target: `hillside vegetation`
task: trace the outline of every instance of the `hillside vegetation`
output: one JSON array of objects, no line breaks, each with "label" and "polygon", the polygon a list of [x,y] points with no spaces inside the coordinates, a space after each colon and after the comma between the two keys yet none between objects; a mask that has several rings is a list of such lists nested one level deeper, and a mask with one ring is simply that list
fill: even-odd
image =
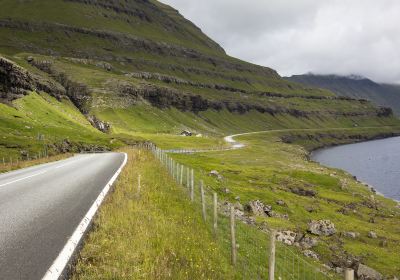
[{"label": "hillside vegetation", "polygon": [[[308,219],[328,219],[337,225],[338,234],[328,237],[322,237],[314,250],[319,256],[319,264],[325,264],[333,271],[365,264],[388,276],[399,276],[400,214],[395,202],[376,196],[346,173],[321,167],[308,161],[307,152],[318,147],[400,135],[400,122],[389,108],[377,107],[369,101],[336,96],[333,92],[285,80],[275,70],[242,61],[227,55],[224,50],[171,7],[152,0],[42,0],[28,1],[0,0],[0,157],[27,159],[45,150],[51,154],[98,150],[110,150],[144,141],[152,141],[163,149],[190,148],[203,149],[228,146],[221,138],[228,134],[257,131],[270,131],[243,137],[249,146],[242,150],[174,155],[175,159],[200,173],[210,189],[217,191],[224,202],[233,203],[238,195],[243,205],[255,200],[273,205],[277,212],[288,217],[256,217],[256,228],[261,226],[306,234]],[[174,241],[177,235],[174,229],[185,231],[191,239],[185,241],[194,260],[202,263],[196,278],[210,277],[217,266],[222,279],[230,277],[226,259],[221,259],[218,251],[210,253],[210,259],[204,259],[204,251],[213,248],[213,241],[201,225],[186,224],[184,213],[192,213],[189,205],[182,202],[179,192],[172,194],[173,184],[164,178],[148,178],[149,191],[143,204],[135,204],[125,181],[116,185],[116,192],[100,216],[98,226],[90,237],[74,277],[88,279],[102,275],[123,278],[130,273],[142,277],[164,273],[186,279],[176,267],[182,265],[183,272],[196,270],[192,262],[174,262],[171,251],[183,255],[182,249]],[[148,206],[149,199],[154,205],[146,212],[170,244],[163,242],[160,236],[150,231],[151,224],[144,216],[135,218]],[[145,156],[146,162],[140,171],[149,174],[153,165],[156,174],[163,172],[150,156]],[[354,227],[362,236],[352,241],[344,235]],[[150,266],[150,259],[160,253],[158,260],[161,272]],[[225,179],[220,182],[208,175],[211,170],[217,170]],[[197,232],[204,233],[206,242],[197,248]],[[367,239],[366,232],[375,227],[378,239]],[[180,137],[181,130],[189,130],[199,137]],[[108,233],[118,231],[119,227],[124,228],[111,243]],[[164,200],[165,196],[174,199],[173,207],[169,210]],[[122,180],[131,180],[134,173],[126,171]],[[164,197],[152,192],[161,184]],[[285,200],[286,206],[275,206],[277,199]],[[107,252],[108,259],[100,257],[99,248]],[[122,254],[129,259],[120,263],[116,261]],[[147,241],[132,239],[132,233]],[[131,271],[134,262],[141,271]],[[130,245],[137,249],[137,253],[127,250]],[[312,197],[304,196],[310,190],[314,191]],[[158,220],[159,209],[165,210]],[[126,215],[125,208],[133,215]],[[114,241],[121,247],[112,246]]]}]

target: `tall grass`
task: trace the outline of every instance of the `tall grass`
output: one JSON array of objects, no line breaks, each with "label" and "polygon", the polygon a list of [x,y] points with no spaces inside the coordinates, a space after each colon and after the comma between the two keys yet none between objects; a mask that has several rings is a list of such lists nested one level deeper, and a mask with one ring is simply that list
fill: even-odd
[{"label": "tall grass", "polygon": [[[94,229],[89,235],[77,263],[72,279],[229,279],[234,278],[228,258],[222,254],[212,235],[203,222],[195,207],[187,199],[187,195],[183,189],[175,184],[165,170],[154,158],[150,153],[142,151],[128,150],[129,159],[128,163],[115,187],[115,191],[107,199],[94,223]],[[138,178],[141,174],[141,192],[138,192]]]}]

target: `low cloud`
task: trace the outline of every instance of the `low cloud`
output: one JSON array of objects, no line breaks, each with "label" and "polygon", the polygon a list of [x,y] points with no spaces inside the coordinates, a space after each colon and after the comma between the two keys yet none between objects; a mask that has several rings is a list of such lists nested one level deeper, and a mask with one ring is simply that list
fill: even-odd
[{"label": "low cloud", "polygon": [[274,68],[282,75],[302,74],[309,72],[325,74],[359,74],[381,82],[400,83],[400,1],[396,0],[323,0],[251,0],[247,1],[239,0],[163,0],[161,1],[172,6],[197,25],[208,35],[222,45],[230,55],[258,64]]}]

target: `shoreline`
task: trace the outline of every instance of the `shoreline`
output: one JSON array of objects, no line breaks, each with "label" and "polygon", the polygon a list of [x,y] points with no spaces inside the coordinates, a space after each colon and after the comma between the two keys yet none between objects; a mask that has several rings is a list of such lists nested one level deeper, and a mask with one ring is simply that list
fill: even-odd
[{"label": "shoreline", "polygon": [[351,145],[374,141],[387,139],[399,137],[400,136],[395,136],[391,137],[375,139],[370,140],[357,142],[339,145],[335,145],[323,147],[324,148],[319,148],[308,153],[310,160],[326,168],[332,168],[341,170],[347,173],[354,178],[355,181],[361,184],[369,190],[372,194],[381,196],[382,197],[392,200],[400,205],[400,200],[395,198],[389,197],[380,192],[378,188],[376,186],[369,183],[363,180],[360,180],[357,175],[353,174],[349,171],[339,167],[339,168],[328,166],[319,161],[314,158],[316,152],[340,146]]},{"label": "shoreline", "polygon": [[[358,141],[342,144],[336,144],[328,145],[314,149],[308,152],[308,158],[313,161],[326,168],[334,168],[325,165],[320,162],[313,159],[313,154],[318,151],[331,148],[340,146],[357,144],[362,143],[373,141],[382,140],[393,138],[400,137],[400,135],[396,135],[388,137],[379,137],[382,135],[377,135],[377,137],[373,138],[363,141]],[[400,205],[400,200],[386,196],[378,190],[375,186],[368,183],[364,181],[359,180],[356,175],[353,174],[346,170],[340,168],[336,168],[346,172],[352,176],[358,182],[368,189],[372,194],[377,195],[392,200]],[[246,145],[235,140],[234,137],[259,133],[263,132],[248,132],[246,133],[230,135],[224,137],[225,142],[229,143],[232,147],[232,149],[239,149],[245,147]]]}]

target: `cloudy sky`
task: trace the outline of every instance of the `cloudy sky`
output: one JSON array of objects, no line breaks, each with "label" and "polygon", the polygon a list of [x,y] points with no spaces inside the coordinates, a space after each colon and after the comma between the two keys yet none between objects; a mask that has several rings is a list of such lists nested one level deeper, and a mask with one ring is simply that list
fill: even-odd
[{"label": "cloudy sky", "polygon": [[282,75],[300,74],[309,72],[325,74],[359,74],[373,79],[380,82],[400,83],[400,0],[234,0],[160,0],[174,7],[203,30],[208,35],[222,45],[230,55],[262,65],[274,68]]}]

